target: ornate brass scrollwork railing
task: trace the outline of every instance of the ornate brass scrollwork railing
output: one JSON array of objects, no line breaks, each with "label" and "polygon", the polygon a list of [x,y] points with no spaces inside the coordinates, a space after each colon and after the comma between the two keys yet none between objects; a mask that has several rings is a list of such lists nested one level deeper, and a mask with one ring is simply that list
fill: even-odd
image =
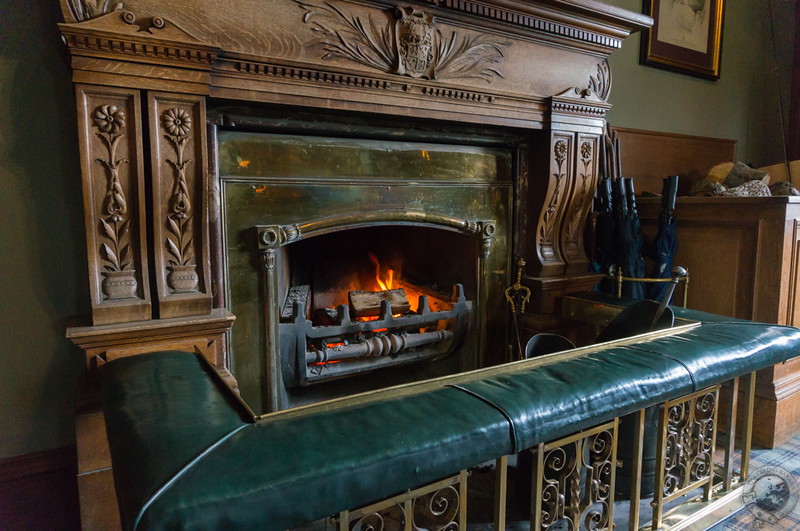
[{"label": "ornate brass scrollwork railing", "polygon": [[531,530],[545,530],[565,520],[569,529],[581,529],[581,522],[585,529],[601,530],[613,528],[614,485],[615,477],[618,419],[615,419],[594,428],[547,444],[543,443],[531,449],[534,455],[533,499],[531,521]]},{"label": "ornate brass scrollwork railing", "polygon": [[[754,375],[747,375],[743,404],[738,401],[739,378],[732,380],[730,405],[724,413],[728,420],[728,436],[735,438],[735,426],[730,425],[731,418],[735,419],[738,406],[744,410],[744,430],[739,470],[733,470],[733,444],[726,444],[724,466],[715,466],[714,461],[720,404],[720,384],[660,404],[660,419],[657,446],[655,492],[652,502],[652,529],[672,529],[717,509],[730,501],[747,477],[752,429]],[[557,440],[539,444],[524,451],[532,454],[530,529],[540,531],[560,529],[600,531],[614,529],[614,510],[619,418]],[[344,511],[332,518],[340,531],[439,530],[467,529],[467,478],[470,472],[463,470],[459,474],[356,510]],[[506,529],[506,518],[512,511],[510,505],[519,501],[508,493],[508,456],[500,456],[494,463],[494,511],[492,525],[493,529]],[[640,430],[634,430],[634,449],[628,531],[639,530],[639,516],[644,416],[642,409],[638,415]],[[704,503],[699,510],[684,503],[666,512],[665,506],[683,495],[687,501],[699,501],[699,496],[686,494],[701,488]]]},{"label": "ornate brass scrollwork railing", "polygon": [[466,530],[466,495],[468,471],[464,470],[458,474],[421,488],[413,490],[368,506],[349,511],[343,511],[333,518],[338,524],[338,531],[409,531],[426,530],[449,531]]}]

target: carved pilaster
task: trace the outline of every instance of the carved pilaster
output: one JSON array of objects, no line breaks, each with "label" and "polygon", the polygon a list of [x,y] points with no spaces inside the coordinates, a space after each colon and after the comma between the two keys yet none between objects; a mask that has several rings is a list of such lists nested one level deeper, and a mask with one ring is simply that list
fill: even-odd
[{"label": "carved pilaster", "polygon": [[565,261],[561,247],[561,228],[574,171],[573,158],[573,148],[574,140],[573,135],[556,133],[551,135],[549,159],[549,171],[547,177],[547,187],[542,208],[538,218],[534,235],[535,241],[535,258],[533,268],[537,275],[546,276],[558,275],[564,272]]},{"label": "carved pilaster", "polygon": [[207,221],[207,168],[205,116],[205,100],[201,97],[149,93],[148,98],[152,175],[153,211],[153,250],[159,317],[166,318],[208,314],[212,309]]},{"label": "carved pilaster", "polygon": [[151,319],[145,242],[144,189],[142,170],[141,113],[138,91],[106,88],[78,85],[76,97],[78,109],[80,148],[82,168],[87,247],[92,308],[92,322],[96,325]]},{"label": "carved pilaster", "polygon": [[594,135],[578,135],[574,153],[575,167],[575,175],[567,204],[560,245],[564,258],[567,263],[566,274],[587,273],[589,268],[589,260],[584,249],[584,228],[591,206],[597,178],[597,165],[598,137]]}]

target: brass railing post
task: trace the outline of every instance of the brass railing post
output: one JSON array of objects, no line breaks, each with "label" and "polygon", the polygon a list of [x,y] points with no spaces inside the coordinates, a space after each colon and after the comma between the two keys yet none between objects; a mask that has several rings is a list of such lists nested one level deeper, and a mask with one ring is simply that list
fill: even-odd
[{"label": "brass railing post", "polygon": [[644,432],[645,410],[642,409],[635,413],[635,423],[632,452],[632,459],[629,514],[629,530],[634,531],[639,528],[641,488],[642,482],[642,464],[643,452]]},{"label": "brass railing post", "polygon": [[531,495],[532,493],[531,508],[531,531],[540,531],[542,524],[542,517],[541,513],[542,507],[542,495],[544,479],[544,459],[545,447],[544,443],[539,443],[536,447],[534,454],[533,465],[532,484]]},{"label": "brass railing post", "polygon": [[657,443],[653,498],[651,505],[653,509],[652,518],[652,529],[658,529],[661,527],[663,512],[664,481],[666,472],[665,467],[665,456],[666,450],[669,409],[665,403],[660,406],[659,418],[659,426]]},{"label": "brass railing post", "polygon": [[741,458],[740,473],[742,482],[747,479],[749,471],[750,455],[752,439],[753,426],[754,404],[756,377],[756,372],[754,371],[746,376],[747,388],[745,402],[743,406],[745,411],[744,424],[744,432],[742,437],[741,452],[742,450]]},{"label": "brass railing post", "polygon": [[[503,456],[495,460],[494,516],[493,519],[494,525],[494,529],[499,530],[505,529],[506,523],[507,497],[507,470],[508,456]],[[465,526],[460,529],[466,529]]]},{"label": "brass railing post", "polygon": [[737,413],[739,382],[739,378],[736,377],[731,380],[730,391],[730,401],[727,413],[728,433],[728,439],[725,448],[723,475],[723,490],[728,492],[731,488],[733,483],[733,464],[735,448]]}]

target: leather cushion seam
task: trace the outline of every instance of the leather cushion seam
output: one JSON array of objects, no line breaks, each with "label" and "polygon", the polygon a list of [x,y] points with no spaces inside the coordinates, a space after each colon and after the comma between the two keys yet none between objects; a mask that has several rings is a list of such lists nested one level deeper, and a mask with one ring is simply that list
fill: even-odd
[{"label": "leather cushion seam", "polygon": [[506,420],[508,422],[512,448],[512,453],[515,454],[518,452],[517,447],[517,439],[515,426],[512,418],[503,408],[477,393],[456,384],[452,384],[446,386],[463,392],[483,402],[499,412]]}]

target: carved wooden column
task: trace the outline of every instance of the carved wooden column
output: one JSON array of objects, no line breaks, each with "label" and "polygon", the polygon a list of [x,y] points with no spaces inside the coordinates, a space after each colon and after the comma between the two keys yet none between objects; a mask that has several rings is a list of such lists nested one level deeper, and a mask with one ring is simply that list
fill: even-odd
[{"label": "carved wooden column", "polygon": [[574,138],[573,134],[553,132],[550,137],[549,148],[550,148],[548,180],[543,204],[536,227],[535,238],[535,250],[538,263],[536,269],[538,274],[542,276],[556,276],[563,273],[566,263],[562,248],[561,227],[565,212],[566,200],[571,187],[570,183],[573,179],[574,166],[573,161],[574,156],[573,152]]},{"label": "carved wooden column", "polygon": [[78,111],[80,148],[82,169],[86,235],[93,324],[98,325],[151,319],[151,309],[145,233],[145,211],[141,131],[142,127],[140,94],[138,90],[78,85],[76,95]]},{"label": "carved wooden column", "polygon": [[588,272],[591,258],[587,257],[584,246],[584,229],[586,220],[591,209],[597,182],[597,158],[599,138],[597,135],[581,134],[576,135],[574,159],[575,164],[572,188],[569,193],[560,244],[563,256],[566,262],[565,274],[584,274]]},{"label": "carved wooden column", "polygon": [[159,318],[169,318],[209,314],[212,308],[207,221],[207,197],[208,181],[207,170],[205,98],[201,96],[181,95],[150,92],[148,96],[148,103],[152,181],[153,254]]},{"label": "carved wooden column", "polygon": [[[523,327],[530,333],[547,330],[565,333],[558,317],[561,296],[592,289],[599,276],[590,272],[590,259],[585,252],[584,229],[592,204],[598,177],[598,153],[605,124],[605,112],[611,107],[606,101],[610,88],[610,74],[605,61],[597,65],[597,76],[590,76],[588,89],[573,88],[550,98],[550,121],[549,144],[539,138],[539,144],[547,145],[547,151],[537,146],[530,158],[531,175],[528,179],[530,203],[534,208],[540,208],[534,231],[529,229],[529,240],[532,235],[535,243],[526,255],[530,260],[525,282],[533,292],[532,301],[523,320]],[[546,179],[547,187],[538,193],[535,187]]]}]

